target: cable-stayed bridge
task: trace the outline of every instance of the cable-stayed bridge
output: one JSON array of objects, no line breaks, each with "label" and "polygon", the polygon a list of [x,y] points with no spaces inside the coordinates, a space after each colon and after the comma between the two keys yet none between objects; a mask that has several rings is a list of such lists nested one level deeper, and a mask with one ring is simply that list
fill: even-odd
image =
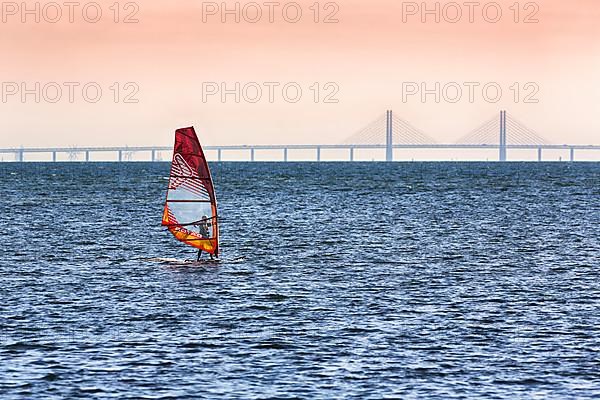
[{"label": "cable-stayed bridge", "polygon": [[[600,145],[583,145],[553,144],[537,132],[531,129],[504,111],[490,119],[455,142],[449,144],[439,143],[433,138],[388,110],[386,113],[338,144],[258,145],[203,146],[206,151],[216,151],[218,161],[222,161],[224,153],[230,151],[248,151],[248,161],[255,161],[257,151],[281,151],[283,161],[288,161],[289,152],[296,150],[315,151],[315,161],[321,161],[321,150],[343,150],[348,152],[348,161],[354,161],[356,150],[381,150],[385,155],[385,160],[389,162],[394,161],[394,149],[423,149],[434,150],[438,149],[473,150],[498,150],[498,161],[507,161],[508,150],[528,150],[537,151],[538,161],[543,161],[543,150],[569,150],[570,161],[575,161],[575,150],[600,150]],[[137,147],[78,147],[46,148],[8,148],[0,149],[0,154],[14,154],[14,160],[20,162],[27,161],[26,154],[45,153],[50,155],[52,161],[58,161],[58,154],[67,154],[70,161],[84,160],[88,162],[92,160],[92,155],[98,153],[116,153],[118,161],[130,161],[134,153],[147,152],[151,161],[161,161],[161,152],[171,152],[173,147],[161,146],[139,146]]]}]

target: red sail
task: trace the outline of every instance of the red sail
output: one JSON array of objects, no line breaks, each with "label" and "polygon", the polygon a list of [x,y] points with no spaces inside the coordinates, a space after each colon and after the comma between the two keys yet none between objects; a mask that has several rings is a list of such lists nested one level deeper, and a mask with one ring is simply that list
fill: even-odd
[{"label": "red sail", "polygon": [[217,215],[217,204],[210,172],[205,156],[193,127],[176,130],[175,143],[167,196],[162,222],[178,240],[209,253],[218,256],[219,244],[219,235]]}]

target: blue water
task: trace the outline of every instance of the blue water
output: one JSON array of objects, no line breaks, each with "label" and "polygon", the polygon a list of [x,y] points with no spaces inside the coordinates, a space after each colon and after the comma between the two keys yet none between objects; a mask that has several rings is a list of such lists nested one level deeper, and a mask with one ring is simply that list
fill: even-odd
[{"label": "blue water", "polygon": [[218,264],[189,265],[195,252],[174,240],[160,225],[169,167],[167,163],[64,164],[1,164],[0,295],[0,395],[1,399],[34,398],[239,398],[375,399],[384,398],[544,398],[598,398],[600,394],[600,164],[536,163],[352,163],[225,163],[212,165],[220,205],[223,261]]}]

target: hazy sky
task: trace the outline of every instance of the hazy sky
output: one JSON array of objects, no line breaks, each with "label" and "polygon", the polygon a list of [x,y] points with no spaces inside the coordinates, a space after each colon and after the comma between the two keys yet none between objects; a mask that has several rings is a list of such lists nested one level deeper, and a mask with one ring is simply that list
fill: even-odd
[{"label": "hazy sky", "polygon": [[[338,143],[389,109],[441,142],[452,142],[503,109],[555,143],[600,143],[600,3],[596,0],[543,0],[535,3],[508,1],[478,2],[470,21],[469,8],[460,1],[460,20],[454,2],[439,1],[439,19],[436,23],[436,2],[425,2],[432,14],[421,15],[421,1],[411,4],[395,0],[319,2],[317,17],[313,1],[274,2],[271,24],[270,7],[261,2],[239,2],[240,23],[236,23],[235,1],[226,3],[232,14],[222,15],[221,3],[193,1],[119,3],[118,17],[111,1],[99,1],[102,15],[95,24],[97,8],[84,1],[72,10],[62,4],[60,12],[43,0],[37,13],[34,2],[25,3],[31,12],[23,14],[21,4],[3,3],[0,37],[2,97],[0,105],[0,146],[145,145],[170,145],[176,127],[195,125],[204,144],[299,143]],[[439,104],[431,93],[422,101],[420,94],[406,95],[411,82],[434,90],[439,81],[441,96]],[[235,92],[236,82],[240,82],[240,103],[236,103],[235,94],[228,94],[223,103],[220,93],[209,95],[223,83]],[[477,83],[472,103],[465,82]],[[502,96],[493,104],[496,86],[502,89]],[[457,102],[455,83],[464,91]],[[303,12],[299,22],[293,23],[298,8]],[[293,103],[298,87],[303,91],[298,101]],[[257,86],[262,90],[262,97],[256,102]],[[503,15],[494,23],[498,6]],[[488,100],[481,89],[488,83]],[[335,103],[324,102],[328,94]],[[257,3],[263,14],[258,20]],[[95,101],[98,87],[103,94]],[[286,83],[288,99],[282,90]]]}]

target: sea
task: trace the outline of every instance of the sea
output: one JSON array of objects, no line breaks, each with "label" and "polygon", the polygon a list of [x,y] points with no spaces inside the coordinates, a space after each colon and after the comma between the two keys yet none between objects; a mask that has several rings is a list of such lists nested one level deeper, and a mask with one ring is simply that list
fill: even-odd
[{"label": "sea", "polygon": [[589,399],[600,398],[600,163],[423,163],[241,163],[211,163],[219,203],[222,260],[195,264],[196,251],[176,241],[161,225],[170,163],[70,163],[0,163],[0,399]]}]

